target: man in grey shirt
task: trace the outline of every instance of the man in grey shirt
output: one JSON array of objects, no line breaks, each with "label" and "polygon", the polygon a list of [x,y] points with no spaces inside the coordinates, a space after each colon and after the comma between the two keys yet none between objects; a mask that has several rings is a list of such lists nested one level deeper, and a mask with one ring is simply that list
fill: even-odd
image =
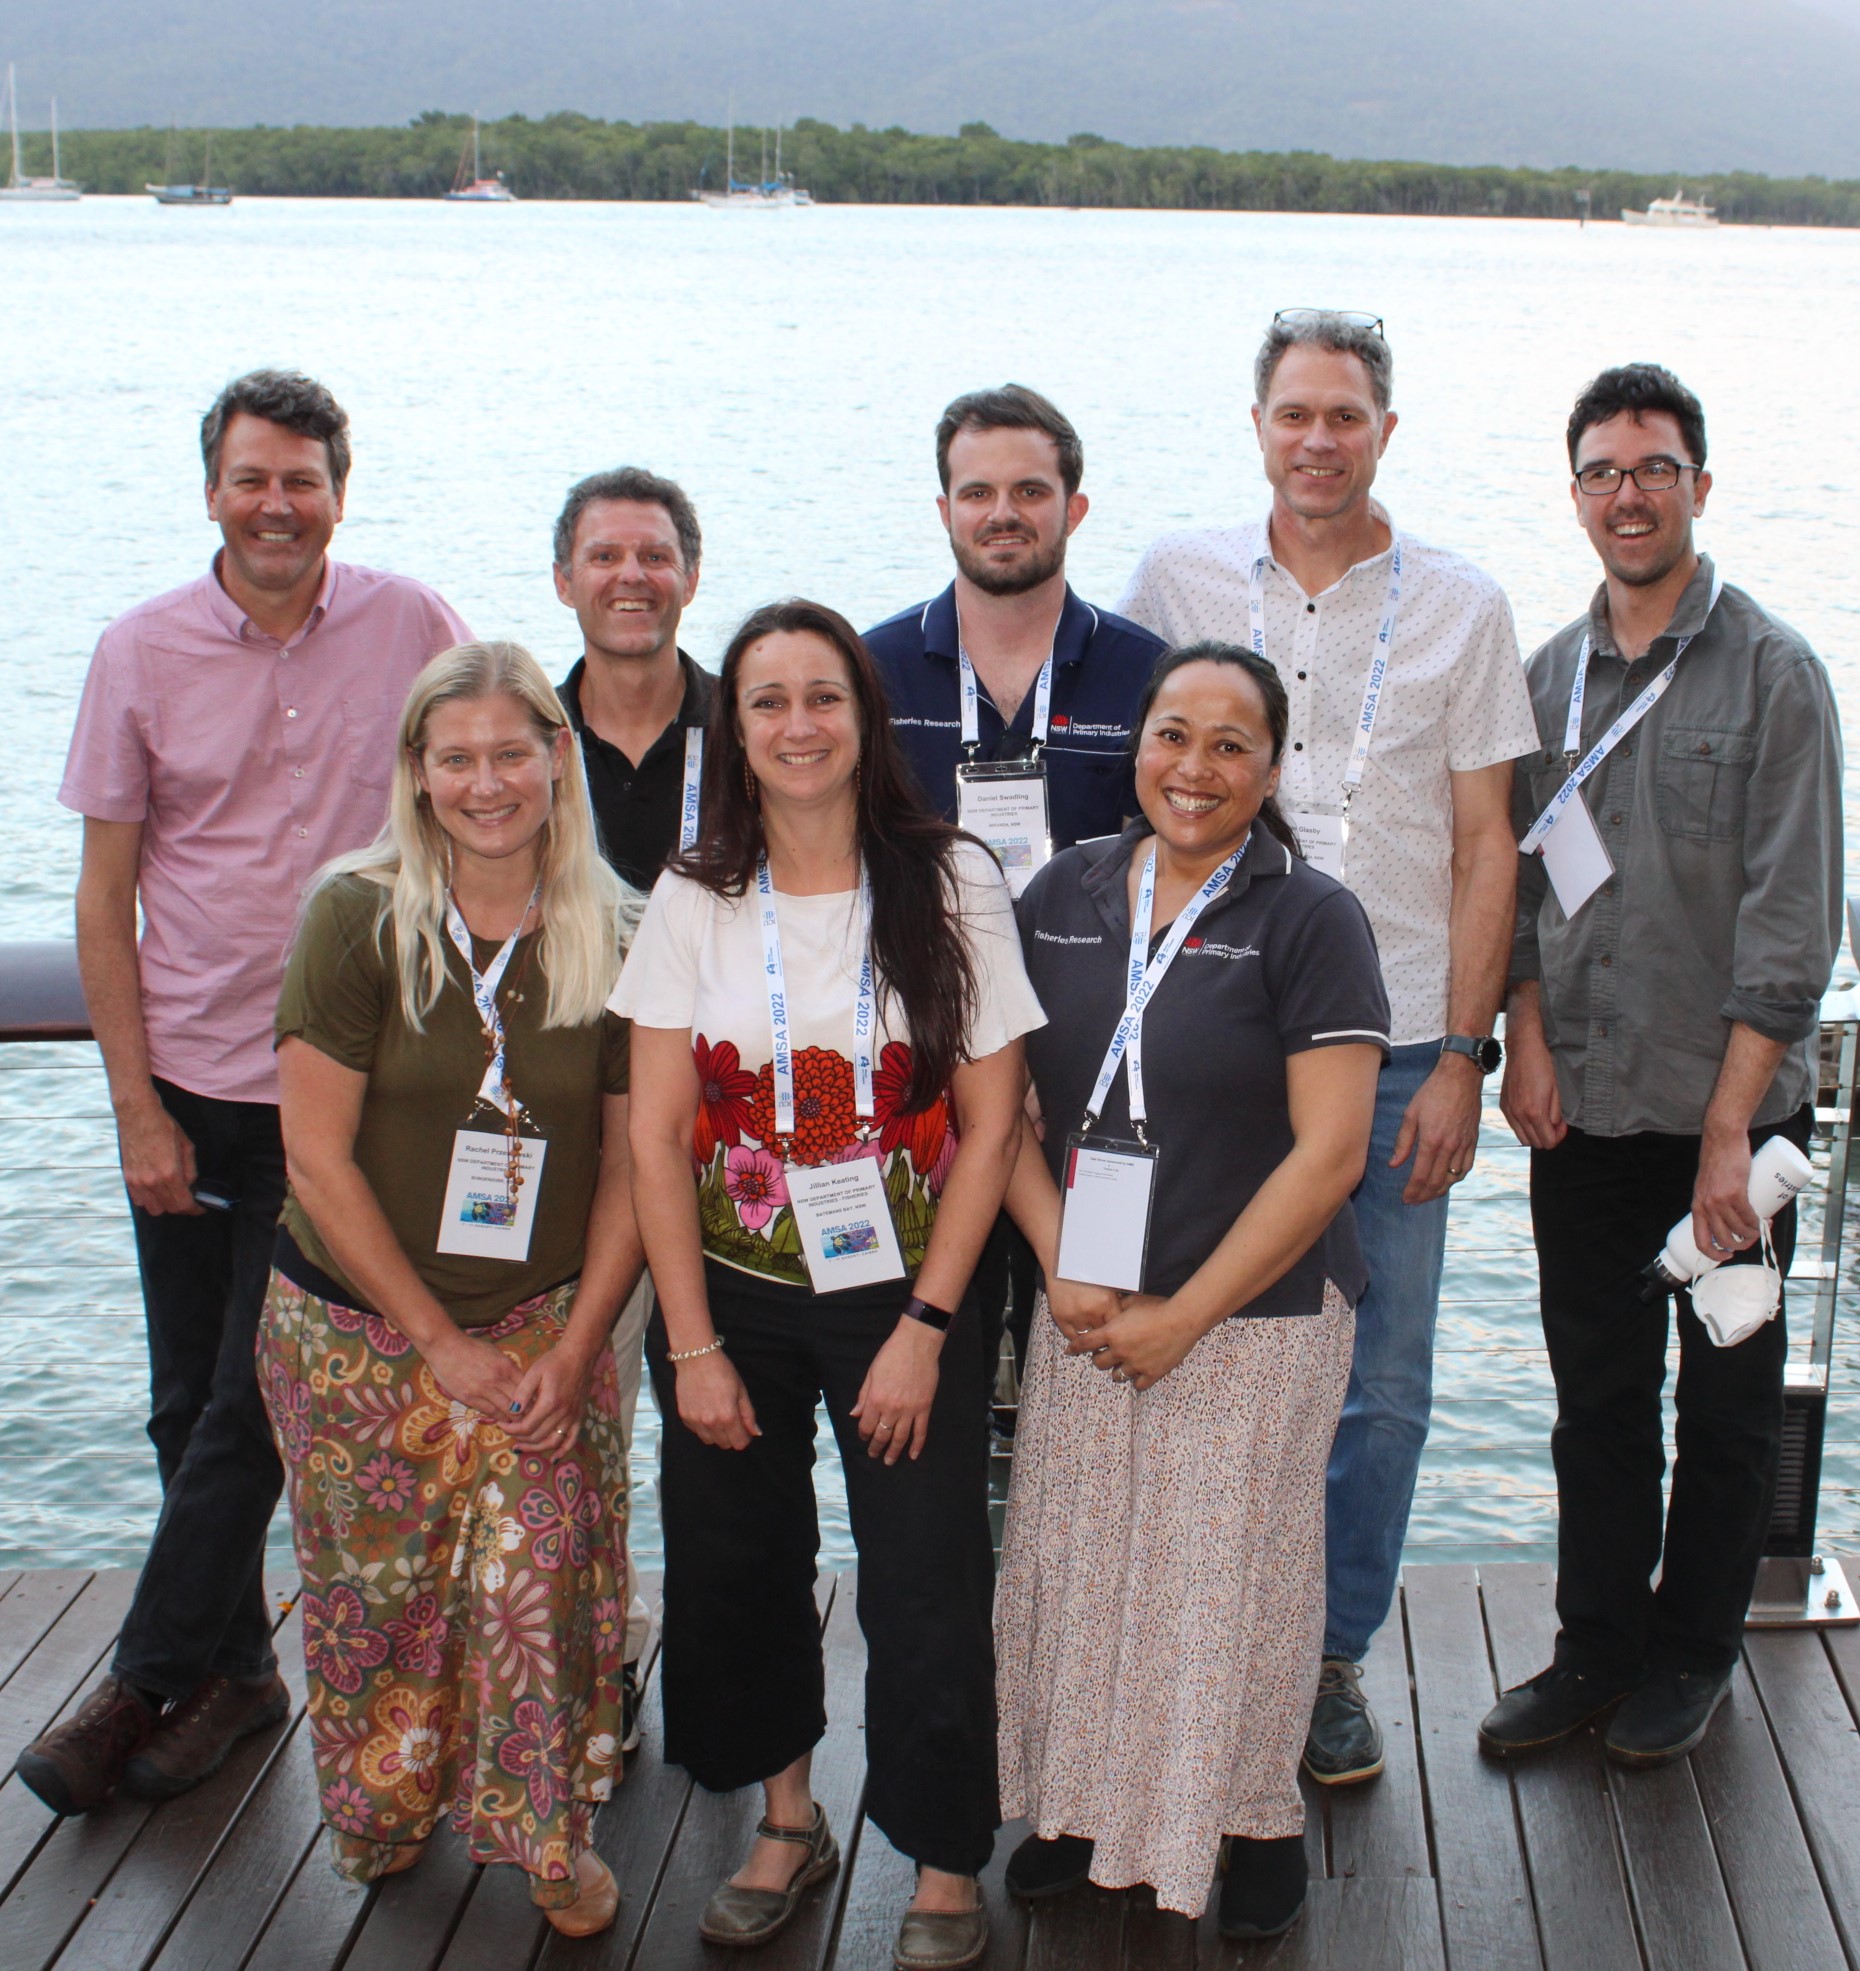
[{"label": "man in grey shirt", "polygon": [[[1618,1701],[1605,1746],[1619,1763],[1650,1767],[1684,1755],[1699,1741],[1729,1684],[1773,1498],[1782,1419],[1783,1321],[1776,1317],[1734,1346],[1716,1347],[1684,1291],[1678,1297],[1677,1463],[1662,1525],[1662,1395],[1669,1333],[1665,1297],[1642,1300],[1639,1275],[1686,1212],[1701,1253],[1759,1259],[1759,1224],[1746,1199],[1753,1147],[1776,1133],[1806,1144],[1815,1089],[1818,1010],[1839,941],[1842,879],[1841,744],[1825,668],[1800,636],[1722,578],[1692,542],[1711,484],[1699,401],[1664,368],[1638,363],[1602,373],[1579,398],[1567,428],[1576,512],[1606,573],[1586,615],[1544,644],[1528,665],[1541,750],[1519,762],[1513,813],[1526,844],[1576,767],[1613,742],[1549,831],[1550,850],[1523,856],[1508,1006],[1503,1112],[1532,1154],[1531,1193],[1543,1322],[1559,1405],[1552,1443],[1559,1489],[1558,1635],[1553,1666],[1507,1694],[1481,1725],[1481,1742],[1503,1757],[1553,1743]],[[1792,1205],[1771,1226],[1777,1261],[1786,1270],[1795,1231]]]}]

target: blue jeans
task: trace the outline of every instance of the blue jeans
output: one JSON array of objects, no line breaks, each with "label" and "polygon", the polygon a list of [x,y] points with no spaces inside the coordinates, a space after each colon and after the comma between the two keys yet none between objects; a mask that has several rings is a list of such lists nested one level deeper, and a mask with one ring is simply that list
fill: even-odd
[{"label": "blue jeans", "polygon": [[1327,1474],[1327,1618],[1323,1654],[1359,1661],[1390,1609],[1431,1408],[1433,1342],[1443,1265],[1448,1198],[1411,1206],[1401,1200],[1413,1166],[1412,1155],[1397,1169],[1388,1167],[1404,1113],[1439,1058],[1438,1041],[1396,1047],[1380,1076],[1367,1167],[1352,1200],[1369,1283],[1356,1312],[1355,1357]]}]

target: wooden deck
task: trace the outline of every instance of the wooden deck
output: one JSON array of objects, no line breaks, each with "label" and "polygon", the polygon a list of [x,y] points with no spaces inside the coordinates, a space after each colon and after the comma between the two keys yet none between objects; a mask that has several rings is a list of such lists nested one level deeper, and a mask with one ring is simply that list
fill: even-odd
[{"label": "wooden deck", "polygon": [[[991,1971],[1190,1971],[1214,1965],[1352,1971],[1860,1971],[1860,1631],[1753,1633],[1730,1701],[1691,1762],[1635,1776],[1608,1767],[1593,1734],[1510,1771],[1482,1760],[1473,1730],[1496,1690],[1542,1667],[1554,1625],[1547,1568],[1411,1567],[1405,1578],[1402,1628],[1386,1630],[1366,1676],[1390,1744],[1382,1780],[1314,1802],[1309,1837],[1316,1877],[1303,1924],[1277,1944],[1223,1946],[1212,1927],[1160,1914],[1146,1895],[1082,1891],[1024,1914],[1001,1893],[1001,1867],[1020,1829],[1006,1829],[990,1874]],[[701,1903],[742,1852],[757,1813],[756,1795],[706,1796],[658,1758],[656,1705],[648,1705],[645,1742],[598,1824],[598,1844],[626,1892],[619,1923],[604,1937],[572,1945],[545,1928],[513,1868],[475,1869],[447,1832],[417,1869],[370,1893],[342,1885],[323,1863],[302,1717],[246,1743],[211,1782],[162,1809],[124,1798],[85,1818],[58,1822],[12,1778],[0,1785],[0,1965],[11,1971],[487,1971],[721,1971],[885,1971],[910,1868],[860,1816],[862,1649],[848,1588],[828,1577],[822,1584],[832,1727],[816,1758],[816,1790],[841,1838],[847,1862],[779,1942],[748,1958],[702,1946],[694,1930]],[[0,1768],[91,1684],[127,1603],[133,1576],[110,1571],[0,1573]],[[286,1614],[278,1638],[287,1674],[302,1695],[296,1619]]]}]

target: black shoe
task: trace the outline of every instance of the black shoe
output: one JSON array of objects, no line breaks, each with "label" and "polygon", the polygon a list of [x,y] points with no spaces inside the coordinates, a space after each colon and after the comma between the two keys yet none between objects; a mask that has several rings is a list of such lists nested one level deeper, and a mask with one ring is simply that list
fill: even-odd
[{"label": "black shoe", "polygon": [[1282,1934],[1296,1922],[1305,1904],[1308,1868],[1303,1835],[1266,1839],[1229,1836],[1227,1870],[1220,1887],[1217,1919],[1220,1936],[1232,1940],[1266,1938]]},{"label": "black shoe", "polygon": [[641,1741],[641,1695],[637,1662],[623,1663],[621,1675],[622,1725],[619,1750],[622,1754],[629,1754],[638,1749]]},{"label": "black shoe", "polygon": [[1501,1758],[1534,1752],[1566,1738],[1621,1699],[1632,1684],[1626,1677],[1591,1675],[1556,1664],[1507,1692],[1481,1723],[1478,1736],[1483,1750]]},{"label": "black shoe", "polygon": [[1321,1785],[1343,1785],[1371,1779],[1382,1772],[1385,1763],[1380,1729],[1360,1685],[1360,1665],[1345,1658],[1324,1658],[1303,1757],[1304,1769]]},{"label": "black shoe", "polygon": [[1007,1863],[1004,1882],[1010,1894],[1021,1900],[1034,1900],[1062,1893],[1087,1882],[1094,1851],[1094,1841],[1081,1837],[1062,1835],[1046,1841],[1031,1835],[1017,1847]]},{"label": "black shoe", "polygon": [[1730,1690],[1731,1674],[1669,1669],[1653,1672],[1623,1700],[1605,1736],[1605,1750],[1617,1763],[1634,1768],[1653,1768],[1682,1758],[1699,1744],[1715,1712]]}]

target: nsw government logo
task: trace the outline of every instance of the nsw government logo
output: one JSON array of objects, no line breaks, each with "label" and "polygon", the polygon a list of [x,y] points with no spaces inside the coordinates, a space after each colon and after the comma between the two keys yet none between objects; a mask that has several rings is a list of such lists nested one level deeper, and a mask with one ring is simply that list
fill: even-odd
[{"label": "nsw government logo", "polygon": [[1257,947],[1249,945],[1237,946],[1192,935],[1184,941],[1182,949],[1185,955],[1197,955],[1226,960],[1239,960],[1258,957],[1260,953]]}]

